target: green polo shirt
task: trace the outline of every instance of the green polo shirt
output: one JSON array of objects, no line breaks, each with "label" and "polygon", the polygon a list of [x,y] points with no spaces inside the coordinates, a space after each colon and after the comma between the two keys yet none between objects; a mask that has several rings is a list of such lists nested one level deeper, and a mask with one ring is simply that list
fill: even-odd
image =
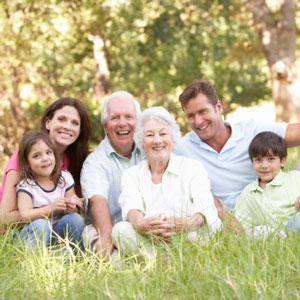
[{"label": "green polo shirt", "polygon": [[289,172],[284,172],[280,171],[276,177],[271,182],[267,184],[265,189],[262,189],[259,185],[258,178],[253,182],[246,186],[238,199],[234,214],[238,221],[242,224],[244,228],[249,228],[253,226],[265,225],[269,225],[270,227],[277,228],[280,226],[284,226],[290,219],[298,214],[295,209],[294,205],[295,201],[300,194],[300,171],[293,170]]}]

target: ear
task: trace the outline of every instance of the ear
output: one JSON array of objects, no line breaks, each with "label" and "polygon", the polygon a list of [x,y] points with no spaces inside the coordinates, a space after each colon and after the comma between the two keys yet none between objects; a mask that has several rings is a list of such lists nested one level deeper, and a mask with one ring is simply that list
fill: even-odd
[{"label": "ear", "polygon": [[45,126],[47,130],[51,130],[49,128],[49,123],[52,121],[49,119],[47,119],[45,123]]},{"label": "ear", "polygon": [[220,100],[218,100],[215,106],[215,108],[221,115],[222,111],[222,102],[221,104]]},{"label": "ear", "polygon": [[283,168],[286,162],[287,158],[288,157],[285,157],[281,159],[280,164],[282,168]]},{"label": "ear", "polygon": [[104,128],[104,130],[106,134],[107,124],[108,123],[102,124],[104,123],[101,123],[103,130]]}]

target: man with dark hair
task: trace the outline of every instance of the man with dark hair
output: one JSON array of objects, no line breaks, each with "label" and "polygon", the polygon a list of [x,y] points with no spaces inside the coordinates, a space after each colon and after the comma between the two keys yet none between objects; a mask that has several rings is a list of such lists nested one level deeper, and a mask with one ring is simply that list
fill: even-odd
[{"label": "man with dark hair", "polygon": [[[263,123],[252,120],[246,120],[236,123],[231,124],[223,121],[222,114],[222,105],[218,98],[214,88],[211,82],[204,80],[199,80],[190,84],[179,97],[182,107],[193,130],[184,136],[179,142],[176,148],[176,154],[185,156],[201,160],[207,170],[211,183],[212,191],[216,198],[220,199],[222,203],[230,209],[234,209],[237,199],[244,187],[249,183],[255,179],[255,173],[252,167],[248,154],[248,148],[251,141],[256,134],[263,131],[271,131],[286,139],[288,146],[296,146],[300,144],[300,124],[273,123]],[[224,215],[225,211],[220,203],[216,199],[216,203],[219,213],[219,217],[224,219]]]}]

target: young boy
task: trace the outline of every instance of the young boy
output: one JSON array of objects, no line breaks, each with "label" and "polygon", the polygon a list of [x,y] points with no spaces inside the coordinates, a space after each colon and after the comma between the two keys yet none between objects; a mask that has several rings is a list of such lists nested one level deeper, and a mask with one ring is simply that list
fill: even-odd
[{"label": "young boy", "polygon": [[286,225],[287,230],[300,232],[300,216],[298,212],[300,211],[300,172],[296,171],[282,172],[287,156],[287,146],[284,139],[272,132],[262,132],[255,136],[249,147],[249,155],[255,171],[257,175],[257,180],[246,186],[238,199],[235,211],[235,216],[245,229],[252,228],[255,226],[267,226],[276,229]]}]

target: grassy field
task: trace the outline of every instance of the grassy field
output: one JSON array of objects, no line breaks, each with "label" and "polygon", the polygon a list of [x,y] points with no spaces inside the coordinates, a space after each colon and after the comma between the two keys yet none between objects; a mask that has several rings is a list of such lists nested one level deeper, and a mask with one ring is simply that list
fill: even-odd
[{"label": "grassy field", "polygon": [[[256,240],[247,238],[244,234],[237,236],[233,234],[217,237],[205,246],[198,243],[193,244],[187,241],[184,236],[180,236],[171,244],[158,246],[158,253],[156,258],[146,258],[139,254],[135,256],[121,259],[117,266],[110,263],[106,263],[91,254],[82,254],[75,258],[70,250],[63,256],[56,251],[38,251],[34,254],[25,250],[19,245],[13,244],[9,234],[0,235],[0,299],[78,299],[83,300],[104,299],[233,299],[300,299],[300,236],[291,235],[284,239],[277,236],[271,236],[264,240]],[[289,161],[284,169],[291,170],[299,156],[299,148],[289,149]]]},{"label": "grassy field", "polygon": [[71,254],[64,256],[48,251],[33,254],[14,244],[3,235],[0,239],[0,299],[144,299],[300,299],[300,237],[293,235],[283,239],[277,236],[272,236],[264,240],[258,240],[250,239],[243,235],[230,234],[217,238],[204,246],[199,243],[190,243],[181,235],[172,245],[160,245],[156,258],[146,258],[140,255],[122,259],[117,266],[102,261],[94,256],[80,256],[75,259]]}]

